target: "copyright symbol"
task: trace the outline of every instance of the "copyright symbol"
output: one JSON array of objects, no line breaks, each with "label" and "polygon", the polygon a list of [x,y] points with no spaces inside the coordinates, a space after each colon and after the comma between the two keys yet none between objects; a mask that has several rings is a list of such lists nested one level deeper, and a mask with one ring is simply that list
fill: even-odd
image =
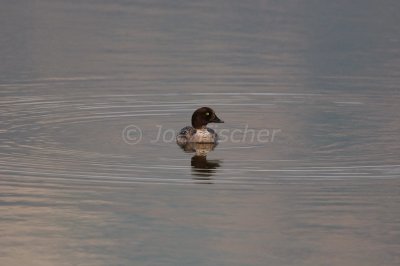
[{"label": "copyright symbol", "polygon": [[122,132],[122,138],[124,142],[130,145],[134,145],[140,142],[142,138],[142,132],[140,128],[138,126],[134,125],[130,125],[126,127],[125,127]]}]

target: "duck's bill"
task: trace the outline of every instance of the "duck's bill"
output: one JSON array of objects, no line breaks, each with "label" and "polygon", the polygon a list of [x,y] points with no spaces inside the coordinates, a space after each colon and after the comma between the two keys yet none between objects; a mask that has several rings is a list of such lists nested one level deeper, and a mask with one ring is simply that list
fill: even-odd
[{"label": "duck's bill", "polygon": [[218,123],[224,123],[224,121],[220,119],[216,116],[209,122]]}]

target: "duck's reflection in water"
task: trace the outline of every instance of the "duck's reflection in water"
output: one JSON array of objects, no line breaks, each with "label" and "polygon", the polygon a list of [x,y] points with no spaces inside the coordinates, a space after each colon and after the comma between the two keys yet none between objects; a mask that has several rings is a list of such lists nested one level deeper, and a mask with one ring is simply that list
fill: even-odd
[{"label": "duck's reflection in water", "polygon": [[200,156],[196,155],[191,158],[192,174],[197,177],[193,178],[199,180],[208,180],[212,179],[210,177],[215,173],[217,168],[220,167],[220,160],[207,160],[206,156]]},{"label": "duck's reflection in water", "polygon": [[180,146],[185,152],[190,153],[196,153],[191,159],[192,174],[195,180],[208,181],[212,180],[211,176],[215,174],[216,169],[220,167],[221,160],[208,160],[207,157],[208,153],[213,150],[218,145],[213,143],[188,143],[185,145]]}]

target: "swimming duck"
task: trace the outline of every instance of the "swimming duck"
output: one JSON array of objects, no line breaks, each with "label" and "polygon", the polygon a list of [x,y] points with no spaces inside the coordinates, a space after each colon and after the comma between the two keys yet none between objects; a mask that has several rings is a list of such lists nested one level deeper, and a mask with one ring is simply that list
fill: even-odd
[{"label": "swimming duck", "polygon": [[188,126],[181,129],[176,138],[178,145],[184,145],[188,143],[217,143],[218,136],[213,129],[207,127],[207,123],[225,123],[217,117],[215,113],[211,108],[207,107],[201,107],[194,112],[191,120],[192,126]]}]

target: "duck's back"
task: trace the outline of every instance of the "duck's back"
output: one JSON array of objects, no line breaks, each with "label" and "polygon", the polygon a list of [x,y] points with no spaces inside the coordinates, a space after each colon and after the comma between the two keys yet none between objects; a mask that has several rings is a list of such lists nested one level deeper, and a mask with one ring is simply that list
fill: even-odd
[{"label": "duck's back", "polygon": [[196,132],[196,131],[193,127],[189,126],[185,126],[187,127],[182,128],[178,134],[176,138],[178,144],[184,144],[188,143],[192,135],[193,136]]}]

